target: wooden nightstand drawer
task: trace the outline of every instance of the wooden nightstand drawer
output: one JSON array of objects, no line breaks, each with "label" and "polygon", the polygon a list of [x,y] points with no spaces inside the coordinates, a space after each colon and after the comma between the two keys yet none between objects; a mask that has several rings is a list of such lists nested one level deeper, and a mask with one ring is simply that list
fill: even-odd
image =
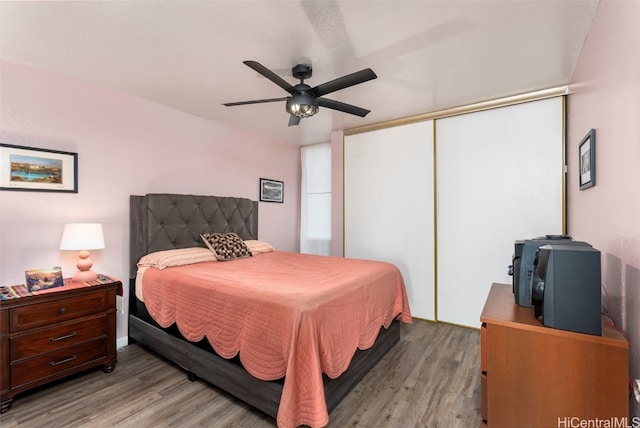
[{"label": "wooden nightstand drawer", "polygon": [[89,295],[72,297],[33,305],[10,309],[10,330],[12,333],[42,326],[50,325],[55,323],[101,312],[113,307],[113,303],[108,301],[107,293],[93,293]]},{"label": "wooden nightstand drawer", "polygon": [[11,387],[16,388],[34,381],[40,381],[49,377],[70,369],[76,369],[83,364],[89,363],[106,358],[107,352],[107,343],[105,339],[100,339],[79,344],[28,359],[11,366]]},{"label": "wooden nightstand drawer", "polygon": [[13,337],[10,338],[10,357],[13,362],[39,354],[49,352],[64,347],[73,345],[93,339],[106,337],[107,331],[107,324],[106,317],[104,314],[89,318],[85,318],[79,321],[69,322],[49,329],[37,331]]}]

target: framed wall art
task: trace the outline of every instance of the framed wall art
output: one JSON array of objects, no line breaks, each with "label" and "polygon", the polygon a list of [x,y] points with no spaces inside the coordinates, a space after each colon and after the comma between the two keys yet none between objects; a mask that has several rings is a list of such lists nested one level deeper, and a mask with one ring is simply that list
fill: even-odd
[{"label": "framed wall art", "polygon": [[265,202],[274,202],[283,203],[283,183],[282,181],[260,178],[260,183],[259,188],[260,196],[259,200]]},{"label": "framed wall art", "polygon": [[4,144],[0,144],[0,190],[31,191],[64,192],[78,193],[77,153],[67,152]]},{"label": "framed wall art", "polygon": [[595,129],[591,129],[579,144],[579,186],[580,190],[584,190],[594,186],[596,177],[595,172],[596,172],[595,147]]}]

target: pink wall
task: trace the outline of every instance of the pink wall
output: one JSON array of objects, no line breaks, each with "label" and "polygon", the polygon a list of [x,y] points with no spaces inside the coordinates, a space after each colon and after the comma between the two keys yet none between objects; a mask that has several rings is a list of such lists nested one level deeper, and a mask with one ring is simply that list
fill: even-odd
[{"label": "pink wall", "polygon": [[[603,0],[600,4],[577,63],[570,86],[571,92],[568,101],[568,232],[577,239],[588,241],[602,253],[602,282],[608,293],[608,306],[617,325],[630,336],[630,365],[632,378],[640,378],[640,2]],[[596,186],[583,191],[578,191],[578,144],[591,127],[596,129]],[[640,416],[640,406],[632,399],[631,416]]]},{"label": "pink wall", "polygon": [[[112,274],[125,281],[128,277],[128,229],[129,195],[162,192],[201,194],[258,198],[258,181],[260,177],[282,180],[285,184],[285,204],[260,203],[259,237],[284,251],[297,251],[299,247],[299,228],[300,158],[299,147],[275,141],[76,80],[5,60],[0,60],[0,143],[78,152],[79,192],[75,194],[11,191],[0,191],[0,285],[23,283],[25,269],[61,265],[66,277],[75,272],[75,253],[57,250],[65,222],[103,222],[106,248],[92,253],[96,272]],[[118,342],[126,337],[126,316],[118,314]]]}]

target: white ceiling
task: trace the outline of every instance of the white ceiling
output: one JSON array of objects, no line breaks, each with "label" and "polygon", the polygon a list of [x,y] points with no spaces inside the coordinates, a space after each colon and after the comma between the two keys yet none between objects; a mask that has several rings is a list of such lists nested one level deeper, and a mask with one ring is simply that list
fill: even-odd
[{"label": "white ceiling", "polygon": [[[1,1],[0,6],[0,56],[87,81],[198,116],[233,125],[292,144],[306,144],[329,141],[331,132],[568,84],[599,0],[397,1],[131,1],[25,2]],[[311,86],[369,67],[379,76],[377,79],[324,96],[371,110],[368,116],[362,118],[324,108],[313,118],[303,119],[298,127],[289,127],[284,102],[225,107],[221,103],[288,96],[285,91],[243,64],[243,60],[256,60],[293,84],[299,83],[291,75],[291,67],[299,63],[312,63],[314,75],[305,82]]]}]

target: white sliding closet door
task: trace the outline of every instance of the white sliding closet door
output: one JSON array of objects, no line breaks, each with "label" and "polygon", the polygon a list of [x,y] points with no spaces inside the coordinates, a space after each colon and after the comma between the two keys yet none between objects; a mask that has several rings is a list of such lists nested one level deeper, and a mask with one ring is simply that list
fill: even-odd
[{"label": "white sliding closet door", "polygon": [[563,102],[560,97],[436,120],[437,207],[437,273],[437,304],[439,320],[478,328],[480,314],[492,282],[511,283],[512,279],[507,274],[507,267],[511,262],[515,240],[530,238],[546,234],[561,234],[563,225]]},{"label": "white sliding closet door", "polygon": [[345,256],[350,257],[388,261],[396,265],[403,273],[413,317],[435,320],[434,273],[434,214],[433,121],[426,121],[345,137],[344,143],[344,230]]}]

